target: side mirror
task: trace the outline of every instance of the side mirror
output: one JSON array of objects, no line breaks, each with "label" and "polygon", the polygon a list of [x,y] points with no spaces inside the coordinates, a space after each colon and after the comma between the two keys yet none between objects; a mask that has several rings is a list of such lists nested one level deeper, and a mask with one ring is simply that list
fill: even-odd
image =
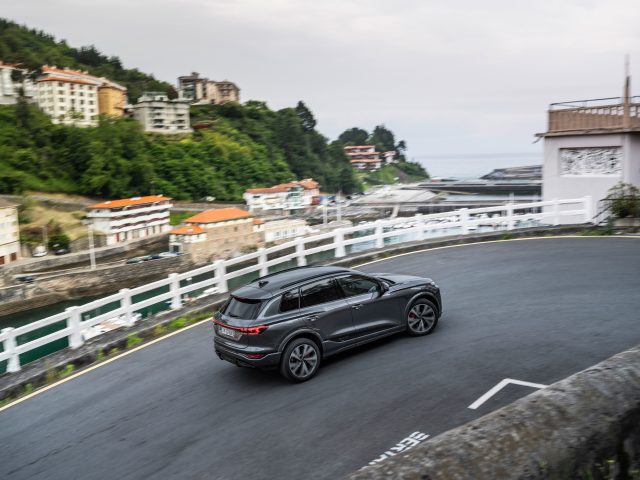
[{"label": "side mirror", "polygon": [[389,290],[389,286],[386,282],[382,281],[380,283],[381,291],[380,295],[382,296],[383,295]]}]

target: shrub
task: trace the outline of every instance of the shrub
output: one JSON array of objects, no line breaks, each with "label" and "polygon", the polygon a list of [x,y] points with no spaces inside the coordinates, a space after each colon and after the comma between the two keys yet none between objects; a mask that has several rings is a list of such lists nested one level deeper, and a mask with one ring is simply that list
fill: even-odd
[{"label": "shrub", "polygon": [[617,218],[634,217],[640,217],[640,189],[631,184],[620,182],[609,190],[607,196],[604,201],[613,216]]}]

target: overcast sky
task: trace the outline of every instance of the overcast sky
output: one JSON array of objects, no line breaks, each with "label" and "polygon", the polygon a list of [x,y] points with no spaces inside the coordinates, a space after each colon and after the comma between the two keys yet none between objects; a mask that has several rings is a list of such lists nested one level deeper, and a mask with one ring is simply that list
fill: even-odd
[{"label": "overcast sky", "polygon": [[[174,84],[177,76],[196,71],[214,80],[231,79],[241,88],[241,98],[265,100],[272,108],[292,107],[301,98],[315,114],[320,132],[333,139],[343,130],[355,126],[369,130],[382,122],[407,143],[409,157],[420,159],[434,175],[457,175],[483,173],[494,166],[540,163],[542,143],[533,144],[535,133],[546,130],[546,107],[552,102],[618,96],[622,93],[625,53],[631,56],[631,73],[640,72],[640,0],[170,0],[0,0],[0,16],[46,31],[76,47],[93,44],[105,54],[119,56],[126,67],[136,67]],[[492,157],[497,153],[515,154]]]}]

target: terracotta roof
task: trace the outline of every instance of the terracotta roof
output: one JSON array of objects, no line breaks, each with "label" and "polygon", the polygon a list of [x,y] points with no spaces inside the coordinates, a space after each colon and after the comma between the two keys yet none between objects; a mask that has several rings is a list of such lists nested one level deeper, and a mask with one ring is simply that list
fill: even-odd
[{"label": "terracotta roof", "polygon": [[253,221],[253,224],[256,225],[264,224],[265,223],[264,220],[255,218]]},{"label": "terracotta roof", "polygon": [[71,75],[82,76],[94,79],[99,80],[99,78],[93,75],[92,75],[85,71],[81,71],[64,68],[58,68],[54,66],[45,65],[42,67],[42,71],[48,73],[56,73],[60,74]]},{"label": "terracotta roof", "polygon": [[39,82],[54,81],[58,81],[70,83],[83,84],[96,86],[96,83],[94,82],[82,80],[70,78],[60,77],[43,77],[45,78],[40,78],[36,80],[39,84]]},{"label": "terracotta roof", "polygon": [[185,226],[179,227],[170,231],[169,234],[182,235],[196,235],[206,233],[206,230],[202,228],[197,225],[189,225]]},{"label": "terracotta roof", "polygon": [[290,182],[276,185],[271,187],[261,188],[248,189],[244,192],[249,193],[280,193],[285,192],[289,189],[295,187],[301,187],[305,189],[315,189],[319,188],[319,183],[310,178],[302,180]]},{"label": "terracotta roof", "polygon": [[185,220],[185,223],[198,223],[202,224],[213,223],[231,220],[234,220],[252,217],[252,214],[244,210],[237,208],[225,208],[221,209],[214,209],[201,212]]},{"label": "terracotta roof", "polygon": [[163,201],[167,201],[172,199],[170,197],[166,197],[162,195],[153,195],[151,196],[138,197],[134,197],[127,199],[123,199],[108,201],[103,202],[88,206],[87,208],[97,209],[100,208],[117,208],[126,206],[137,205],[156,202]]},{"label": "terracotta roof", "polygon": [[350,161],[352,162],[350,163],[357,163],[361,162],[368,163],[377,163],[382,161],[379,159],[354,159]]},{"label": "terracotta roof", "polygon": [[278,185],[278,186],[269,187],[265,188],[260,188],[248,189],[244,192],[249,193],[280,193],[288,191],[288,189],[291,187],[287,186],[282,186]]},{"label": "terracotta roof", "polygon": [[364,148],[375,148],[375,145],[359,145],[357,146],[345,146],[344,149],[352,149],[359,148],[357,149]]}]

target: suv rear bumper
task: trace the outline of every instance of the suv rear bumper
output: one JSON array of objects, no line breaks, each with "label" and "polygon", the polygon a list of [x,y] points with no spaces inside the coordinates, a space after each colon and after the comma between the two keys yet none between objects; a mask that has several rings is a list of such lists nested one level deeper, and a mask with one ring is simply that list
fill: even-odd
[{"label": "suv rear bumper", "polygon": [[214,347],[216,355],[222,360],[224,360],[239,366],[266,369],[276,367],[280,365],[281,352],[270,353],[261,358],[248,358],[247,354],[252,352],[234,350],[222,345],[214,339]]}]

